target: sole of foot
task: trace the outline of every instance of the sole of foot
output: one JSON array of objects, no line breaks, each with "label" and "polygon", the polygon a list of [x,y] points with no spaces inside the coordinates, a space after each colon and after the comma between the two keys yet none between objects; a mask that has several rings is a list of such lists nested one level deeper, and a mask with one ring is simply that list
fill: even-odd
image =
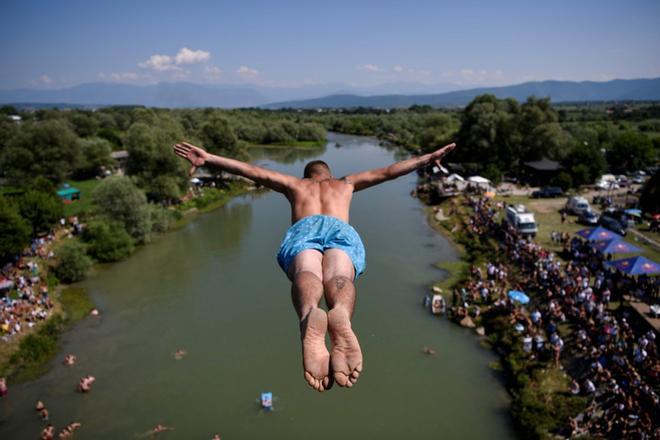
[{"label": "sole of foot", "polygon": [[344,310],[335,308],[328,312],[328,325],[332,346],[330,361],[335,382],[340,386],[350,388],[355,384],[362,371],[363,363],[362,354],[358,340],[351,327],[348,313]]},{"label": "sole of foot", "polygon": [[328,327],[328,319],[325,311],[315,307],[301,323],[301,331],[304,375],[305,379],[311,387],[320,392],[327,390],[332,386],[332,380],[329,363],[330,355],[325,344],[325,337]]}]

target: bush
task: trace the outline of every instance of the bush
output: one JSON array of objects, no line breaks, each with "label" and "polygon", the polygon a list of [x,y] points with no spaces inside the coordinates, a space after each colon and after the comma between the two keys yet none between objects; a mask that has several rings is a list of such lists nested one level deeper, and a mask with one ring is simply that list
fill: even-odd
[{"label": "bush", "polygon": [[81,243],[75,240],[71,240],[56,248],[56,254],[58,261],[54,271],[61,281],[68,283],[80,281],[86,278],[87,272],[92,265],[92,261],[86,253],[86,247]]},{"label": "bush", "polygon": [[169,210],[164,208],[160,205],[150,204],[150,216],[152,228],[152,232],[165,232],[169,227],[172,219],[172,215]]},{"label": "bush", "polygon": [[148,203],[145,194],[127,177],[110,177],[103,180],[94,190],[92,194],[92,199],[98,210],[99,214],[111,221],[120,223],[129,234],[140,243],[148,241],[151,227]]},{"label": "bush", "polygon": [[133,239],[123,227],[120,223],[101,219],[97,219],[89,223],[85,231],[84,237],[88,244],[88,253],[96,259],[102,262],[113,262],[123,260],[132,254],[135,250]]}]

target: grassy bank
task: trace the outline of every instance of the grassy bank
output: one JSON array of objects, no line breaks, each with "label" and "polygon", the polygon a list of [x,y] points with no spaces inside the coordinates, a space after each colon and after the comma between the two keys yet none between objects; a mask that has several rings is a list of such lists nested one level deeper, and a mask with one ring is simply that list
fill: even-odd
[{"label": "grassy bank", "polygon": [[[484,327],[487,337],[482,341],[499,355],[500,360],[491,366],[505,375],[507,388],[512,398],[511,413],[522,435],[526,438],[552,438],[557,429],[566,425],[569,416],[573,416],[583,410],[586,405],[585,397],[573,396],[569,391],[570,380],[563,370],[554,367],[548,359],[531,359],[528,354],[523,352],[519,334],[514,331],[506,316],[487,310],[474,320],[475,325]],[[442,221],[435,220],[433,209],[429,209],[429,222],[433,228],[444,235],[455,245],[460,257],[459,262],[442,262],[437,265],[449,275],[434,285],[441,288],[450,305],[453,288],[459,288],[469,281],[469,268],[474,265],[483,267],[487,261],[504,260],[498,257],[499,250],[495,241],[484,237],[477,237],[463,230],[463,221],[470,213],[464,206],[457,206],[455,214]],[[447,200],[439,206],[446,216],[451,207]],[[510,273],[516,274],[516,268],[504,261]],[[570,332],[570,328],[563,331]]]},{"label": "grassy bank", "polygon": [[88,315],[93,306],[84,289],[79,287],[63,287],[59,293],[59,304],[50,318],[39,324],[27,335],[18,340],[3,345],[3,349],[0,355],[0,376],[5,376],[13,384],[33,380],[46,372],[50,363],[57,353],[59,346],[59,339],[62,332],[71,327]]},{"label": "grassy bank", "polygon": [[223,206],[233,198],[246,193],[250,190],[251,186],[245,182],[237,181],[229,184],[227,188],[222,189],[214,188],[204,188],[202,195],[189,200],[175,208],[175,221],[170,225],[169,230],[173,230],[178,229],[190,222],[197,215],[215,210]]}]

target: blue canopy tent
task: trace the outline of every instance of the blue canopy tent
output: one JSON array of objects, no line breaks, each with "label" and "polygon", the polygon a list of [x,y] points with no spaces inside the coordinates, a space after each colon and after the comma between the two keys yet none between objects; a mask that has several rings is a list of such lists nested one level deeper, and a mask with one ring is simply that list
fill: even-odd
[{"label": "blue canopy tent", "polygon": [[621,239],[622,237],[614,232],[600,226],[594,228],[587,228],[579,231],[575,234],[589,241],[598,241],[615,239],[616,238]]},{"label": "blue canopy tent", "polygon": [[613,238],[613,239],[598,241],[591,244],[592,247],[605,254],[614,254],[635,253],[642,252],[641,249],[619,238]]},{"label": "blue canopy tent", "polygon": [[512,301],[517,302],[524,305],[525,304],[529,303],[530,299],[529,298],[524,292],[516,290],[511,290],[508,292],[508,296]]},{"label": "blue canopy tent", "polygon": [[660,264],[657,263],[642,256],[638,256],[617,260],[607,263],[609,267],[612,267],[625,273],[631,275],[640,275],[644,274],[649,275],[660,273]]}]

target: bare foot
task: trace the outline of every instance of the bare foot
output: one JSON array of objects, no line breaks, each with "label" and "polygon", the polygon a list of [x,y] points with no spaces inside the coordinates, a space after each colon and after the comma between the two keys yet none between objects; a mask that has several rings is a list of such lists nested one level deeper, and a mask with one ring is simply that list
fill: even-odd
[{"label": "bare foot", "polygon": [[301,333],[303,356],[304,376],[310,386],[320,392],[330,388],[333,383],[329,374],[329,353],[325,345],[325,337],[328,325],[328,319],[325,311],[315,307],[301,323]]},{"label": "bare foot", "polygon": [[335,381],[342,387],[352,387],[356,382],[362,370],[362,354],[358,340],[351,327],[348,313],[342,309],[334,308],[328,312],[328,323],[331,341],[333,346],[331,356],[331,365]]}]

